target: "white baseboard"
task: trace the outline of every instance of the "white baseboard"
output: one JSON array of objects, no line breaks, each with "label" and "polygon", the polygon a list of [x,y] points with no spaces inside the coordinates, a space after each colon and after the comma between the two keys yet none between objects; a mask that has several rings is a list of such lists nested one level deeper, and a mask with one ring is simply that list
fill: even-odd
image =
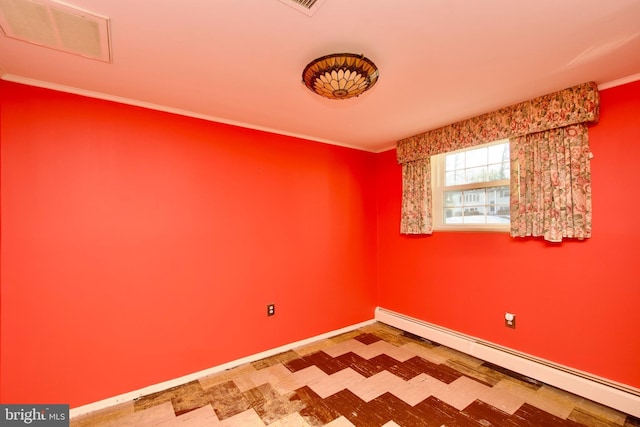
[{"label": "white baseboard", "polygon": [[306,339],[285,345],[239,359],[194,373],[139,389],[92,403],[70,409],[70,418],[73,418],[133,400],[142,396],[154,393],[185,384],[203,377],[221,372],[228,369],[265,358],[325,339],[344,333],[375,323],[374,319],[363,322]]},{"label": "white baseboard", "polygon": [[640,389],[618,383],[523,353],[466,335],[379,307],[374,311],[376,320],[486,361],[550,385],[605,405],[636,417],[640,417]]}]

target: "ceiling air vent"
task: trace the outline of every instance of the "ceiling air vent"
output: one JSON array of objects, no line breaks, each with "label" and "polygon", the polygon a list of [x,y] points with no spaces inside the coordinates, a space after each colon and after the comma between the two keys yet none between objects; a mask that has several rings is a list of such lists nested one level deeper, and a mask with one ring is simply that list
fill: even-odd
[{"label": "ceiling air vent", "polygon": [[7,37],[69,53],[106,62],[111,62],[111,50],[110,45],[109,22],[107,18],[63,4],[48,0],[0,0],[0,28]]},{"label": "ceiling air vent", "polygon": [[320,7],[326,0],[280,0],[280,1],[309,16],[311,16],[316,13],[316,12]]}]

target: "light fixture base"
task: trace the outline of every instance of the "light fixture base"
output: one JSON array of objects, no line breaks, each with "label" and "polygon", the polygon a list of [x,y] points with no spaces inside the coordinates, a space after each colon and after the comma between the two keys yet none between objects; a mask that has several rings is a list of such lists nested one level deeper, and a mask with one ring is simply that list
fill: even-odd
[{"label": "light fixture base", "polygon": [[303,71],[302,80],[306,87],[313,92],[328,99],[346,99],[356,97],[368,90],[377,82],[379,75],[378,69],[374,63],[363,55],[348,53],[338,53],[324,56],[316,59],[308,64]]}]

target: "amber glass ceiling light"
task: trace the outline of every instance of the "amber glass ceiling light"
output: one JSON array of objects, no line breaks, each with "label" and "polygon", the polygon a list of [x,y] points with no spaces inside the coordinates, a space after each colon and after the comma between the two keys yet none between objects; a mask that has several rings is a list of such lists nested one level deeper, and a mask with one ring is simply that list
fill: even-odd
[{"label": "amber glass ceiling light", "polygon": [[307,88],[321,96],[331,99],[346,99],[358,96],[373,86],[377,81],[379,74],[378,70],[373,62],[361,55],[345,53],[323,56],[313,61],[306,66],[302,74],[303,81]]}]

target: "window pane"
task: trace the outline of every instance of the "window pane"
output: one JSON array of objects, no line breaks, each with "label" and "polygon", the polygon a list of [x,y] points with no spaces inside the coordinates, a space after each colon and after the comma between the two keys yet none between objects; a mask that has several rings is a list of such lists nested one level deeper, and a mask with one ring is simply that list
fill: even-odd
[{"label": "window pane", "polygon": [[444,192],[444,205],[443,212],[446,224],[497,224],[510,222],[509,186],[498,186],[482,189],[478,189]]},{"label": "window pane", "polygon": [[509,157],[509,146],[508,142],[503,144],[499,144],[488,147],[488,163],[495,163],[508,162],[510,158]]},{"label": "window pane", "polygon": [[448,208],[444,210],[444,222],[447,224],[458,224],[462,223],[462,209],[460,208]]},{"label": "window pane", "polygon": [[[437,203],[440,207],[441,224],[461,225],[468,224],[472,225],[491,224],[510,224],[510,202],[509,197],[510,185],[498,186],[491,181],[499,181],[508,182],[510,178],[510,169],[509,146],[508,140],[503,140],[498,144],[483,146],[448,154],[438,155],[439,169],[441,174],[436,182],[443,186],[438,186],[438,194],[434,193],[433,197],[438,199]],[[493,187],[482,188],[487,185],[493,185]]]},{"label": "window pane", "polygon": [[462,191],[453,191],[449,192],[445,192],[445,196],[444,203],[445,207],[462,206]]},{"label": "window pane", "polygon": [[464,191],[465,199],[465,206],[485,206],[485,189],[479,189],[477,190]]},{"label": "window pane", "polygon": [[484,206],[480,206],[476,207],[465,207],[464,212],[463,223],[468,224],[481,224],[486,222],[485,217],[485,210]]},{"label": "window pane", "polygon": [[496,205],[487,215],[487,223],[493,224],[506,223],[510,223],[510,209],[508,205]]},{"label": "window pane", "polygon": [[445,186],[465,184],[466,183],[465,176],[465,171],[466,170],[463,169],[454,171],[448,172],[446,172],[445,179]]},{"label": "window pane", "polygon": [[483,182],[487,181],[487,166],[482,166],[466,169],[466,178],[465,183]]},{"label": "window pane", "polygon": [[487,146],[482,148],[475,149],[466,151],[466,166],[467,168],[479,166],[487,164]]},{"label": "window pane", "polygon": [[496,204],[500,204],[509,205],[510,203],[510,197],[509,186],[498,186],[500,187],[495,187],[491,188],[491,190],[495,190],[496,197],[497,197],[495,200]]},{"label": "window pane", "polygon": [[487,182],[493,180],[509,179],[509,170],[510,166],[509,155],[509,146],[507,142],[496,146],[483,147],[452,154],[445,155],[445,186],[460,185],[469,184],[479,182]]},{"label": "window pane", "polygon": [[509,179],[510,170],[509,163],[503,163],[499,164],[493,164],[488,166],[488,177],[487,181],[499,180],[504,179]]},{"label": "window pane", "polygon": [[465,152],[460,152],[462,153],[457,153],[446,155],[445,162],[445,171],[452,171],[456,169],[464,169],[464,164]]}]

